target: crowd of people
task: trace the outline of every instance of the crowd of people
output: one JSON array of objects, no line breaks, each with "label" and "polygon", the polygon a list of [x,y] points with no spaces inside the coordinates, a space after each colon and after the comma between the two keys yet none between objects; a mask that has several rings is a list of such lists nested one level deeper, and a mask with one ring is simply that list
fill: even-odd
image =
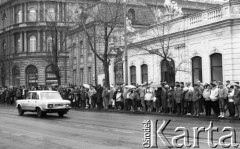
[{"label": "crowd of people", "polygon": [[198,117],[204,114],[208,116],[223,118],[227,116],[233,118],[240,119],[240,87],[239,82],[234,82],[232,85],[229,80],[224,84],[218,81],[214,81],[210,83],[203,84],[198,80],[197,83],[193,85],[189,82],[176,82],[174,86],[169,85],[165,82],[159,83],[159,85],[154,85],[146,83],[137,86],[129,85],[114,86],[112,85],[108,88],[100,85],[96,86],[89,85],[77,86],[70,85],[68,86],[51,87],[43,86],[33,87],[29,89],[23,86],[12,88],[2,88],[0,91],[0,98],[2,103],[10,104],[14,104],[15,100],[20,99],[24,99],[29,90],[58,90],[64,100],[65,99],[70,100],[73,108],[96,109],[112,109],[130,111],[134,112],[138,111],[145,112],[168,113],[179,115],[184,115]]}]

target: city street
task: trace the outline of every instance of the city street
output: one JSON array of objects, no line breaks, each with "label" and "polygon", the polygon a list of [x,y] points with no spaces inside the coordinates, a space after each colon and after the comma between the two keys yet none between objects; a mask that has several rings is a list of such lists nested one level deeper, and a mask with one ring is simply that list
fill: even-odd
[{"label": "city street", "polygon": [[[171,119],[171,122],[164,132],[171,143],[171,137],[181,134],[183,132],[178,133],[174,131],[176,127],[181,126],[185,127],[189,129],[190,139],[193,135],[192,127],[208,127],[210,122],[210,118],[202,118],[167,116],[153,115],[117,112],[105,112],[72,110],[63,118],[58,117],[56,114],[49,114],[43,118],[37,118],[36,113],[25,113],[24,116],[18,116],[17,111],[13,106],[8,106],[0,105],[0,149],[73,149],[138,149],[143,148],[142,144],[143,136],[143,120],[153,119],[152,120],[158,119],[159,121]],[[237,133],[237,142],[239,142],[240,134],[240,120],[222,120],[214,119],[213,122],[214,127],[219,127],[220,132],[223,127],[228,126],[233,127]],[[200,148],[208,149],[207,138],[207,133],[205,132],[200,133]],[[224,133],[220,133],[214,132],[214,141],[217,142],[219,137],[221,137]],[[158,141],[159,148],[166,148],[159,138]],[[229,132],[225,133],[229,134]]]}]

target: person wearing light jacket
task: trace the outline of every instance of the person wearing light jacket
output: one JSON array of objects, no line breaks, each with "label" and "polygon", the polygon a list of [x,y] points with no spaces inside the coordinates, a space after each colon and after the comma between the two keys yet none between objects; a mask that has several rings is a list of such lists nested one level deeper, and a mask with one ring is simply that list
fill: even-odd
[{"label": "person wearing light jacket", "polygon": [[203,92],[203,97],[205,100],[206,114],[206,116],[211,116],[211,102],[210,95],[211,93],[210,84],[206,84],[205,87],[204,91]]},{"label": "person wearing light jacket", "polygon": [[218,117],[220,112],[219,109],[219,99],[218,101],[219,90],[216,85],[217,84],[212,83],[211,85],[212,87],[210,96],[211,102],[211,103],[215,116]]},{"label": "person wearing light jacket", "polygon": [[227,101],[226,102],[228,95],[228,90],[225,86],[224,87],[222,82],[221,81],[219,84],[219,97],[218,95],[219,99],[219,102],[220,114],[219,118],[223,118],[225,117],[226,107],[225,109],[226,105]]},{"label": "person wearing light jacket", "polygon": [[235,114],[234,98],[234,86],[230,86],[229,89],[228,93],[229,91],[228,96],[228,105],[229,117],[233,118]]}]

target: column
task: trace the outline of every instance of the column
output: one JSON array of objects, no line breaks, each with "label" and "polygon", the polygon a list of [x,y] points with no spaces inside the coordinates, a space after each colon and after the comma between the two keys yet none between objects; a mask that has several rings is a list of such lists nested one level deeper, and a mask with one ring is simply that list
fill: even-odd
[{"label": "column", "polygon": [[60,3],[57,3],[57,21],[60,21]]},{"label": "column", "polygon": [[58,44],[57,42],[58,46],[58,51],[62,50],[61,49],[61,44],[60,46],[61,41],[60,36],[60,32],[59,31],[57,37],[58,39],[57,40]]},{"label": "column", "polygon": [[37,15],[37,21],[41,21],[41,11],[40,2],[38,2]]},{"label": "column", "polygon": [[43,21],[45,21],[46,15],[46,4],[47,3],[43,2]]},{"label": "column", "polygon": [[22,22],[27,22],[27,11],[28,13],[27,8],[27,3],[24,3],[24,21]]},{"label": "column", "polygon": [[42,44],[43,43],[42,47],[43,49],[41,50],[45,52],[46,50],[46,34],[44,30],[43,32],[43,40]]},{"label": "column", "polygon": [[41,44],[40,40],[41,42],[40,37],[40,31],[38,31],[37,34],[37,43],[38,47],[37,45],[37,51],[40,52],[41,50]]},{"label": "column", "polygon": [[15,24],[15,7],[13,5],[12,12],[13,12],[12,15],[12,24]]},{"label": "column", "polygon": [[22,52],[26,51],[24,49],[24,33],[22,32],[20,33],[21,47],[21,52]]},{"label": "column", "polygon": [[24,52],[28,52],[28,51],[27,48],[28,50],[27,45],[27,32],[24,32]]}]

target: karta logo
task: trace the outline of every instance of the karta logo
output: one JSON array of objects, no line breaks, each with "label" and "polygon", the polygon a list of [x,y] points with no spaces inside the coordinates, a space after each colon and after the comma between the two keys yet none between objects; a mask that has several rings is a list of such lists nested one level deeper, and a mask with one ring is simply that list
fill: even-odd
[{"label": "karta logo", "polygon": [[168,139],[164,133],[164,132],[167,128],[171,121],[172,120],[165,121],[164,119],[162,123],[159,128],[158,126],[158,120],[152,121],[154,120],[144,120],[143,122],[144,128],[143,126],[144,135],[143,144],[142,144],[144,148],[158,148],[158,140],[160,140],[162,144],[170,148],[180,148],[184,147],[191,148],[200,148],[199,143],[199,134],[202,133],[206,133],[207,137],[207,144],[212,148],[216,148],[220,146],[224,148],[228,148],[233,147],[238,149],[239,145],[236,141],[236,130],[231,127],[225,127],[220,131],[223,132],[229,132],[229,133],[218,138],[218,143],[214,142],[214,131],[215,133],[219,132],[219,128],[215,127],[213,127],[213,123],[211,120],[209,125],[207,128],[203,127],[194,127],[192,128],[193,132],[193,136],[192,143],[190,143],[190,138],[188,129],[184,127],[178,127],[173,131],[178,133],[181,132],[183,133],[179,134],[175,135],[177,136],[168,137]]}]

